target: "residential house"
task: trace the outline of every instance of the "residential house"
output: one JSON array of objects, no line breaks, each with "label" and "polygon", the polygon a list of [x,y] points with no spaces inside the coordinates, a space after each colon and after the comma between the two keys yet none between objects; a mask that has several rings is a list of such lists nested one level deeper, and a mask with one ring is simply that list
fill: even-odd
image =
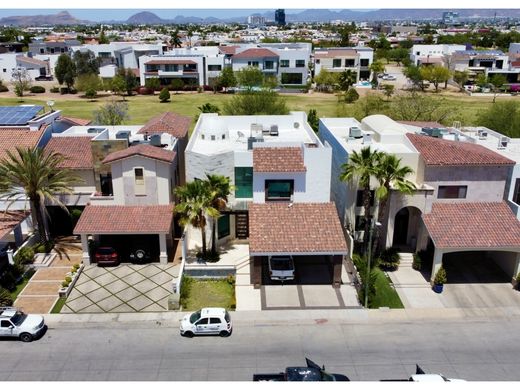
[{"label": "residential house", "polygon": [[320,73],[321,69],[325,69],[330,72],[341,72],[349,70],[356,74],[356,82],[370,80],[371,71],[370,70],[370,66],[373,61],[373,49],[366,47],[346,47],[342,48],[318,48],[314,50],[314,74],[317,75]]},{"label": "residential house", "polygon": [[5,53],[0,55],[0,80],[7,82],[12,82],[12,74],[15,69],[23,69],[27,70],[29,76],[32,81],[40,78],[47,79],[51,78],[51,69],[49,61],[39,59],[16,53]]},{"label": "residential house", "polygon": [[410,54],[411,63],[417,66],[424,65],[440,65],[444,66],[446,57],[451,55],[458,51],[466,51],[466,45],[450,44],[433,44],[431,45],[422,44],[418,45],[413,45]]}]

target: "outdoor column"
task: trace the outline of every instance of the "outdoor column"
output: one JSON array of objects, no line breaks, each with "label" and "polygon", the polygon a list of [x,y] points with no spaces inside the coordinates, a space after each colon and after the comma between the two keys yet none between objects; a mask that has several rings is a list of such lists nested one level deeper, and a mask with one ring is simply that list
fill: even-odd
[{"label": "outdoor column", "polygon": [[85,265],[89,265],[91,264],[89,251],[89,247],[88,243],[87,234],[81,234],[82,254],[82,260]]},{"label": "outdoor column", "polygon": [[262,257],[260,256],[251,256],[250,261],[250,283],[254,285],[254,288],[260,288],[261,284],[262,274]]},{"label": "outdoor column", "polygon": [[514,272],[512,276],[513,284],[516,280],[516,276],[520,273],[520,253],[516,253],[516,257],[515,261]]},{"label": "outdoor column", "polygon": [[333,255],[332,257],[333,275],[333,279],[332,284],[334,288],[340,288],[341,284],[341,273],[342,269],[343,257],[342,255]]},{"label": "outdoor column", "polygon": [[433,260],[431,278],[430,280],[432,284],[436,274],[439,269],[441,268],[442,264],[443,254],[444,254],[443,250],[436,248],[435,249]]},{"label": "outdoor column", "polygon": [[13,232],[16,246],[19,247],[23,244],[23,236],[22,231],[21,224],[18,224],[14,229],[14,231]]},{"label": "outdoor column", "polygon": [[159,242],[160,252],[159,259],[161,264],[167,264],[168,262],[167,250],[166,239],[166,235],[164,234],[159,234]]}]

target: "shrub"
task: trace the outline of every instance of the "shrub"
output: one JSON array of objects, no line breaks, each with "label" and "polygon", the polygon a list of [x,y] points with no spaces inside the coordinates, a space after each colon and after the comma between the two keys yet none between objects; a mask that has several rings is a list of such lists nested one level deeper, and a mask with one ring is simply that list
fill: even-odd
[{"label": "shrub", "polygon": [[65,277],[64,281],[68,283],[69,285],[72,281],[72,278],[68,276],[66,277]]},{"label": "shrub", "polygon": [[441,266],[439,270],[437,272],[434,279],[434,284],[438,285],[442,285],[446,283],[447,281],[447,277],[445,269]]},{"label": "shrub", "polygon": [[35,85],[30,88],[30,92],[33,93],[45,93],[46,91],[46,89],[45,88],[41,86]]},{"label": "shrub", "polygon": [[154,89],[146,87],[140,87],[137,89],[137,93],[141,95],[153,95],[154,93]]},{"label": "shrub", "polygon": [[77,208],[70,210],[70,216],[73,229],[76,225],[82,213],[82,210],[80,209],[75,209]]},{"label": "shrub", "polygon": [[347,92],[345,93],[344,98],[345,102],[350,103],[352,103],[359,99],[359,95],[355,88],[349,88]]},{"label": "shrub", "polygon": [[395,270],[398,268],[400,261],[400,256],[396,249],[394,248],[387,248],[381,252],[379,259],[379,263],[380,267],[386,270]]},{"label": "shrub", "polygon": [[62,96],[64,94],[68,94],[69,92],[69,88],[65,87],[61,87],[59,88],[59,92]]},{"label": "shrub", "polygon": [[76,263],[78,264],[74,264],[72,268],[73,272],[75,272],[80,268],[80,264]]},{"label": "shrub", "polygon": [[0,83],[0,92],[7,92],[9,91],[8,87]]},{"label": "shrub", "polygon": [[14,265],[9,264],[3,274],[0,278],[0,286],[1,286],[10,291],[15,291],[17,283],[20,279],[23,274],[25,269],[23,265],[14,263],[16,264]]},{"label": "shrub", "polygon": [[35,252],[33,248],[26,246],[22,248],[18,250],[18,251],[14,257],[14,261],[19,264],[23,265],[28,264],[32,264],[34,260],[34,256]]},{"label": "shrub", "polygon": [[13,300],[9,291],[6,289],[2,287],[0,287],[0,307],[5,306],[12,306],[13,302]]},{"label": "shrub", "polygon": [[154,90],[159,90],[160,88],[160,82],[159,78],[155,77],[154,78],[150,78],[145,80],[145,87]]},{"label": "shrub", "polygon": [[236,279],[234,275],[230,274],[226,277],[227,282],[231,285],[234,286],[236,282]]},{"label": "shrub", "polygon": [[89,98],[90,99],[94,99],[97,95],[97,91],[93,88],[88,88],[85,92],[85,97]]},{"label": "shrub", "polygon": [[413,256],[412,268],[416,270],[420,271],[422,267],[422,260],[419,253],[414,253]]},{"label": "shrub", "polygon": [[50,87],[50,92],[53,93],[60,93],[60,88],[58,87],[52,87],[51,89]]},{"label": "shrub", "polygon": [[220,260],[220,255],[218,252],[214,252],[208,251],[204,257],[203,255],[204,260],[205,260],[212,263],[217,262]]},{"label": "shrub", "polygon": [[170,93],[167,88],[163,88],[160,93],[159,95],[159,99],[161,103],[164,103],[170,101]]},{"label": "shrub", "polygon": [[193,278],[184,274],[183,274],[181,283],[180,296],[180,301],[182,306],[182,304],[183,300],[187,299],[189,295],[190,290],[193,283]]},{"label": "shrub", "polygon": [[70,282],[69,282],[65,280],[66,281],[63,281],[61,285],[62,285],[63,288],[67,288],[69,286]]},{"label": "shrub", "polygon": [[170,84],[169,87],[170,90],[174,91],[178,91],[182,90],[184,86],[185,86],[183,81],[179,79],[173,79]]},{"label": "shrub", "polygon": [[237,297],[233,296],[230,303],[230,309],[235,310],[236,308],[236,298]]},{"label": "shrub", "polygon": [[[354,253],[353,257],[353,261],[357,269],[359,275],[360,283],[360,287],[358,291],[358,297],[361,303],[364,304],[365,298],[365,294],[367,274],[367,265],[366,260],[359,255]],[[367,283],[368,283],[368,307],[371,307],[373,301],[376,295],[376,288],[375,284],[377,277],[377,275],[373,268],[376,266],[371,264],[371,271],[370,271]]]}]

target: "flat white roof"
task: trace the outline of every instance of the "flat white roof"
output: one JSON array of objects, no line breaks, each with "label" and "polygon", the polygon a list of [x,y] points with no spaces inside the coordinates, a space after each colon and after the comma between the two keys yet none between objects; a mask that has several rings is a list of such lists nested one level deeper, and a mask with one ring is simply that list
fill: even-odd
[{"label": "flat white roof", "polygon": [[[502,134],[484,127],[464,127],[460,133],[471,138],[476,143],[483,146],[512,160],[520,164],[520,138],[513,138],[503,135]],[[499,141],[503,138],[507,138],[510,140],[504,149],[498,149]],[[486,137],[479,136],[478,131],[482,130],[488,133]]]}]

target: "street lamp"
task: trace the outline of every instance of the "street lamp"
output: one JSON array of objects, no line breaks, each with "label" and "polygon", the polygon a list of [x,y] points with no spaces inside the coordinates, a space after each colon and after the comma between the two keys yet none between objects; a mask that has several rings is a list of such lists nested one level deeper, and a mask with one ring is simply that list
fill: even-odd
[{"label": "street lamp", "polygon": [[372,241],[373,231],[375,227],[379,227],[383,225],[382,224],[374,219],[370,226],[369,235],[368,253],[367,260],[367,267],[365,283],[365,308],[368,308],[368,292],[369,286],[370,268],[372,252]]}]

